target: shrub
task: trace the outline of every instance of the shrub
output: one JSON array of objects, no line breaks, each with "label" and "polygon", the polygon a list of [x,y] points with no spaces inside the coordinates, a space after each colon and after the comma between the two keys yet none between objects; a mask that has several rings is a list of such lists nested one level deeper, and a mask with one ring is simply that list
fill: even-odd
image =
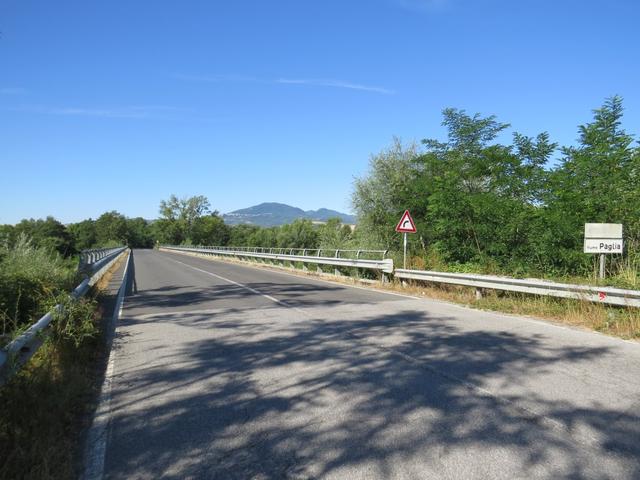
[{"label": "shrub", "polygon": [[63,292],[72,289],[75,278],[75,267],[70,260],[65,260],[58,255],[44,248],[34,246],[26,236],[21,235],[12,247],[3,247],[0,256],[0,325],[2,335],[9,333],[31,322],[36,316],[44,314],[53,299]]}]

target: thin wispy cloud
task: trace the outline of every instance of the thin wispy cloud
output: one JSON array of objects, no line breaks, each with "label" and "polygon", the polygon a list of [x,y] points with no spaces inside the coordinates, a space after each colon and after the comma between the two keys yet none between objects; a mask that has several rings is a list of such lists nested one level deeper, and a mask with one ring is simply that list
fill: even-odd
[{"label": "thin wispy cloud", "polygon": [[375,86],[365,85],[330,79],[301,79],[281,78],[276,80],[276,83],[284,84],[303,85],[348,89],[379,93],[389,95],[395,94],[395,91],[386,88]]},{"label": "thin wispy cloud", "polygon": [[25,88],[17,87],[4,87],[0,88],[0,95],[19,95],[27,93],[27,91]]},{"label": "thin wispy cloud", "polygon": [[244,83],[242,82],[252,83],[290,85],[305,85],[318,87],[335,88],[355,90],[377,93],[379,94],[392,95],[396,93],[394,90],[378,86],[368,85],[333,79],[305,78],[289,78],[263,79],[255,77],[242,75],[198,75],[176,74],[172,76],[178,80],[197,82],[208,82],[212,83],[223,82]]},{"label": "thin wispy cloud", "polygon": [[167,106],[131,106],[112,108],[70,107],[30,106],[21,106],[10,110],[16,111],[49,115],[91,117],[107,118],[134,119],[169,118],[175,113],[184,112],[185,110]]}]

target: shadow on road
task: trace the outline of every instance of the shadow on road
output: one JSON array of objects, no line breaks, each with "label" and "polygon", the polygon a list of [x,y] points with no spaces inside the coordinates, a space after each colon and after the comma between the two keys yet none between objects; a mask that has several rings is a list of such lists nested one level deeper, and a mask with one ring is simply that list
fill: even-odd
[{"label": "shadow on road", "polygon": [[[114,387],[114,430],[118,436],[109,460],[111,474],[116,478],[134,474],[156,478],[272,479],[289,478],[566,478],[640,478],[640,418],[637,412],[620,412],[603,405],[578,406],[550,399],[541,392],[495,396],[474,387],[481,378],[499,378],[512,385],[562,364],[586,363],[608,352],[606,348],[548,348],[541,340],[507,332],[463,331],[419,310],[352,320],[286,322],[275,315],[258,320],[243,311],[231,309],[206,321],[216,334],[166,353],[159,363],[124,374],[127,383]],[[170,302],[193,304],[204,291],[187,296],[177,293]],[[215,293],[241,297],[250,292],[224,285]],[[165,306],[164,296],[145,291],[146,300]],[[180,317],[184,325],[198,325],[203,316]],[[288,294],[304,295],[307,287],[293,286]]]},{"label": "shadow on road", "polygon": [[[244,287],[231,284],[213,284],[206,287],[196,287],[188,285],[170,285],[157,288],[137,291],[137,295],[127,298],[127,307],[131,315],[137,315],[142,309],[146,313],[153,311],[165,311],[168,307],[183,310],[203,308],[223,308],[227,305],[242,303],[246,300],[258,300],[267,304],[271,302]],[[278,298],[281,302],[289,306],[296,307],[331,306],[345,303],[344,299],[331,298],[334,291],[343,289],[343,287],[318,284],[301,284],[261,282],[252,282],[245,285],[250,288],[263,294]],[[367,303],[356,298],[348,300],[351,303]]]}]

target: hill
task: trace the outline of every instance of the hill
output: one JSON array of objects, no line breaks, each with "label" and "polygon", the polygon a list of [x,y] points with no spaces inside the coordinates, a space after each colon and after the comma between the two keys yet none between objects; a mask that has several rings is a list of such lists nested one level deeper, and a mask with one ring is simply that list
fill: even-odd
[{"label": "hill", "polygon": [[251,224],[265,227],[272,226],[277,226],[290,223],[297,219],[306,219],[324,222],[331,218],[340,218],[344,224],[354,224],[356,220],[354,216],[342,213],[337,211],[324,208],[305,211],[299,208],[280,203],[271,202],[267,202],[258,205],[233,211],[222,215],[225,222],[230,225],[245,224]]}]

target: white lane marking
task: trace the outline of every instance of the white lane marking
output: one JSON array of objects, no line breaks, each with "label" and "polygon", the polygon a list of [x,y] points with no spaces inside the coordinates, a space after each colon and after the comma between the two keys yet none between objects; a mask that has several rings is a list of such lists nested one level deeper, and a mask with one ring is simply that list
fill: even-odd
[{"label": "white lane marking", "polygon": [[227,278],[216,274],[193,266],[179,261],[172,258],[165,257],[169,260],[205,274],[237,286],[253,293],[271,301],[281,306],[292,309],[299,312],[308,317],[309,315],[303,310],[293,306],[289,305],[285,302],[277,299],[272,296],[263,293],[253,288],[243,284]]},{"label": "white lane marking", "polygon": [[105,376],[101,388],[98,405],[94,414],[93,421],[88,434],[85,458],[85,467],[81,479],[86,480],[100,480],[104,478],[104,473],[108,433],[111,422],[111,397],[115,358],[113,344],[117,328],[117,322],[122,314],[124,304],[130,253],[127,258],[121,286],[117,296],[111,325],[113,325],[113,337],[109,337],[109,354]]},{"label": "white lane marking", "polygon": [[[222,259],[204,255],[197,255],[178,253],[179,254],[200,258],[229,265],[235,265],[251,269],[256,269],[282,275],[298,278],[303,278],[313,281],[320,282],[382,294],[396,296],[426,302],[430,302],[453,307],[467,312],[482,313],[503,318],[520,320],[529,323],[533,323],[545,327],[549,327],[582,334],[592,334],[613,341],[613,343],[622,343],[635,346],[640,348],[640,342],[632,339],[625,339],[609,335],[605,333],[593,330],[586,330],[577,326],[554,323],[553,319],[547,320],[525,315],[482,309],[445,300],[428,297],[429,296],[420,297],[394,292],[385,291],[365,286],[350,285],[322,278],[310,277],[304,274],[284,272],[275,268],[262,268],[259,266],[243,262],[230,262]],[[519,327],[515,326],[507,331],[517,331]],[[163,253],[175,253],[177,252],[165,252]]]},{"label": "white lane marking", "polygon": [[[345,335],[366,342],[373,348],[389,352],[434,374],[457,383],[480,396],[492,398],[504,405],[509,406],[518,412],[527,416],[540,419],[542,423],[556,431],[565,433],[577,440],[570,428],[561,421],[551,417],[542,412],[538,412],[511,399],[502,396],[454,374],[441,370],[418,358],[395,349],[370,340],[367,337],[346,329]],[[246,289],[271,300],[283,306],[299,312],[315,323],[325,323],[319,319],[313,317],[304,310],[294,307],[240,283],[198,268],[168,257],[164,257],[170,260],[211,276],[215,277]],[[595,444],[599,440],[589,433],[581,433],[580,438]],[[479,311],[454,304],[450,305],[478,312]],[[278,272],[299,278],[297,275]],[[419,301],[424,299],[415,298]],[[394,294],[399,296],[403,294]]]},{"label": "white lane marking", "polygon": [[384,295],[396,296],[420,301],[425,300],[425,298],[394,292],[386,291],[364,286],[352,285],[317,277],[308,276],[303,274],[284,272],[278,269],[268,267],[274,267],[270,265],[265,268],[261,268],[260,266],[242,262],[231,262],[216,258],[204,255],[196,255],[163,251],[163,253],[171,253],[190,256],[195,258],[199,258],[222,263],[228,265],[235,265],[247,268],[260,270],[287,276],[293,277],[298,279],[303,278],[313,282],[321,282],[339,286],[361,290],[371,293],[376,293]]},{"label": "white lane marking", "polygon": [[[508,406],[529,417],[538,418],[552,429],[566,433],[573,436],[570,430],[561,422],[541,412],[537,412],[510,399],[493,392],[454,374],[441,370],[418,358],[395,349],[375,342],[360,334],[349,330],[345,330],[345,335],[368,343],[371,347],[386,351],[441,377],[456,382],[479,396],[492,398],[501,403]],[[171,258],[165,257],[172,261],[243,288],[273,301],[283,306],[299,312],[315,323],[324,323],[319,319],[313,317],[303,310],[294,307],[252,288],[221,276],[198,268]],[[592,442],[597,441],[591,434],[583,434],[582,437]]]}]

